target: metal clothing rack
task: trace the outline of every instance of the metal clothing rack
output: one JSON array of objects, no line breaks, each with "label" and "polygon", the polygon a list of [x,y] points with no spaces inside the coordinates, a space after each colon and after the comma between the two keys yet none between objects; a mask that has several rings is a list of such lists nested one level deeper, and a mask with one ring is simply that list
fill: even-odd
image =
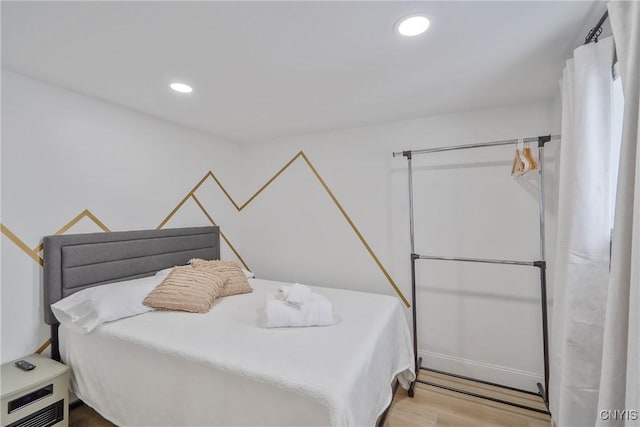
[{"label": "metal clothing rack", "polygon": [[[559,134],[543,136],[489,142],[473,144],[441,147],[417,150],[409,150],[393,153],[394,157],[402,156],[406,157],[408,166],[408,180],[409,194],[411,263],[412,301],[413,327],[413,343],[416,378],[409,388],[409,396],[413,397],[416,382],[516,407],[542,413],[549,414],[548,392],[549,388],[549,361],[547,299],[545,246],[544,173],[544,147],[547,142],[560,138]],[[416,262],[422,260],[433,260],[511,265],[534,267],[539,269],[540,275],[541,313],[543,337],[544,385],[537,383],[538,393],[529,391],[429,368],[422,367],[422,358],[418,357],[417,338],[416,276]],[[539,195],[540,259],[534,261],[470,258],[423,255],[415,252],[414,231],[413,183],[412,160],[413,156],[423,154],[517,144],[522,141],[528,143],[537,143],[540,170],[539,175],[540,186]],[[514,391],[540,396],[547,409],[545,410],[501,399],[451,387],[419,379],[420,370],[436,373]]]}]

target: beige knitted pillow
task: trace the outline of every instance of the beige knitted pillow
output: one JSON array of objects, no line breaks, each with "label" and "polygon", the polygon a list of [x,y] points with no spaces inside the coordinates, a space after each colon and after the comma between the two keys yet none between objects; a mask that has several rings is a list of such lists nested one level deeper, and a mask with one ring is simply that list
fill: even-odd
[{"label": "beige knitted pillow", "polygon": [[201,259],[191,259],[189,262],[194,269],[204,271],[219,273],[225,276],[225,283],[218,297],[249,293],[253,290],[249,284],[245,275],[239,265],[234,262],[213,260],[209,261]]},{"label": "beige knitted pillow", "polygon": [[155,309],[204,313],[208,312],[225,283],[225,278],[222,274],[203,270],[197,270],[191,267],[175,267],[159,285],[147,295],[143,302],[144,305]]}]

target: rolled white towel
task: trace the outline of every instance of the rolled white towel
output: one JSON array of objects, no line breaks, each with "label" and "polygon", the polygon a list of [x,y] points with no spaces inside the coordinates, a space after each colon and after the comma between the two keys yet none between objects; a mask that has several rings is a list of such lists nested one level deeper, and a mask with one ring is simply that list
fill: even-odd
[{"label": "rolled white towel", "polygon": [[288,294],[290,289],[290,286],[287,286],[283,285],[278,288],[278,291],[276,295],[277,298],[282,300],[286,300]]},{"label": "rolled white towel", "polygon": [[287,294],[286,299],[287,303],[296,307],[300,308],[306,303],[310,301],[312,293],[310,288],[308,286],[297,283],[294,283],[290,288]]}]

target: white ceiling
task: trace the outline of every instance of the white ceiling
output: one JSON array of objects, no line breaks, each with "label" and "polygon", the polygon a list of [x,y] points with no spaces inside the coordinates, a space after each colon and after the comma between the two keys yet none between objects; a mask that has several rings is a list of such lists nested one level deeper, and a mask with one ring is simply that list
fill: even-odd
[{"label": "white ceiling", "polygon": [[[358,126],[449,111],[465,110],[550,99],[555,94],[563,63],[606,7],[604,2],[577,2],[261,2],[2,2],[2,54],[3,68],[110,101],[237,142],[261,140],[287,135]],[[430,31],[411,40],[394,34],[393,25],[401,16],[421,12],[431,19]],[[168,90],[168,83],[177,79],[192,84],[194,93],[183,96]]]}]

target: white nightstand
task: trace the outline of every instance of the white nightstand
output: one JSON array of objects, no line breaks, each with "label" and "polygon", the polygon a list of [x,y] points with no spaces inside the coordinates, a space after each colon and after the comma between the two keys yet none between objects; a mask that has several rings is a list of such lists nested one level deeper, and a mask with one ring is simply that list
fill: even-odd
[{"label": "white nightstand", "polygon": [[68,395],[69,367],[43,356],[34,355],[22,358],[37,367],[33,370],[24,371],[16,367],[12,361],[1,366],[1,401],[2,405],[0,417],[2,427],[20,427],[24,426],[37,427],[47,427],[51,426],[62,427],[68,426]]}]

